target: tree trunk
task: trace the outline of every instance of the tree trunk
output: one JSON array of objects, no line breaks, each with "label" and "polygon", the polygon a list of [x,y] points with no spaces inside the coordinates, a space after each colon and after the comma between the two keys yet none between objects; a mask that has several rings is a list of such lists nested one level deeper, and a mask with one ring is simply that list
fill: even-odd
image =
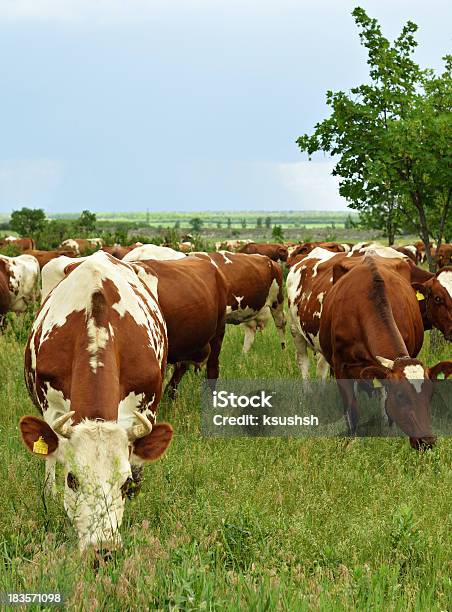
[{"label": "tree trunk", "polygon": [[429,244],[430,242],[430,238],[427,221],[424,208],[421,199],[419,192],[416,191],[411,193],[411,196],[413,203],[418,211],[419,215],[419,229],[420,237],[424,244],[429,270],[430,272],[435,273],[436,271],[436,261],[432,257]]}]

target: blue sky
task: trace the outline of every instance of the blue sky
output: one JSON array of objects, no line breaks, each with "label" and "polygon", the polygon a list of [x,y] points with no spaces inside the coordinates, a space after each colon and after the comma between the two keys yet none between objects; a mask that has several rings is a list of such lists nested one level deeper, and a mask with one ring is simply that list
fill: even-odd
[{"label": "blue sky", "polygon": [[310,162],[300,154],[294,140],[326,115],[325,90],[348,89],[366,79],[366,62],[350,12],[358,3],[379,20],[387,37],[395,37],[408,18],[419,24],[417,59],[424,66],[441,67],[441,57],[450,51],[450,9],[445,0],[384,0],[372,2],[281,0],[0,0],[0,68],[2,87],[0,102],[0,213],[25,205],[42,207],[48,212],[149,210],[343,210],[347,203],[338,196],[336,180],[330,176],[332,161],[323,155]]}]

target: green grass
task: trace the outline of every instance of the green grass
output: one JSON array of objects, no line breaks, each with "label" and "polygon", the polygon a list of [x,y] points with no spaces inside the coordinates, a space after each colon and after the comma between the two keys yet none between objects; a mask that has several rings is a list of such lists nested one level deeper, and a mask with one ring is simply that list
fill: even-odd
[{"label": "green grass", "polygon": [[[442,438],[435,449],[421,454],[410,449],[407,439],[232,439],[203,439],[199,432],[199,374],[189,373],[181,383],[179,398],[173,403],[166,400],[160,405],[159,419],[172,422],[176,434],[165,458],[146,468],[142,493],[127,506],[122,532],[125,546],[109,564],[102,564],[97,572],[87,560],[79,557],[75,535],[64,514],[61,489],[57,500],[45,500],[42,493],[44,464],[26,451],[19,438],[18,421],[22,414],[37,414],[28,397],[23,380],[23,351],[26,334],[19,321],[13,321],[15,327],[0,338],[0,384],[1,440],[0,458],[1,498],[0,544],[1,558],[0,591],[62,591],[71,610],[146,610],[150,609],[195,610],[448,610],[452,601],[451,510],[452,472],[452,440]],[[221,359],[222,376],[232,378],[298,377],[291,339],[285,352],[280,351],[273,325],[259,335],[248,357],[241,355],[242,333],[240,328],[228,327]],[[447,355],[431,355],[426,347],[422,357],[431,364]]]}]

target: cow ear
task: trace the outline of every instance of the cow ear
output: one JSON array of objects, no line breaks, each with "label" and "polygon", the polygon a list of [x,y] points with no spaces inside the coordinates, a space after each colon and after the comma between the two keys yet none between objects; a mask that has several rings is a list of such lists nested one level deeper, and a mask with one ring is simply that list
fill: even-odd
[{"label": "cow ear", "polygon": [[446,360],[438,363],[434,366],[428,369],[428,377],[433,380],[438,380],[439,378],[443,378],[447,379],[448,377],[452,375],[452,360]]},{"label": "cow ear", "polygon": [[73,270],[79,266],[82,262],[78,262],[74,263],[71,263],[67,265],[64,269],[64,272],[65,276],[68,276]]},{"label": "cow ear", "polygon": [[38,456],[45,459],[53,455],[58,447],[58,436],[48,424],[43,420],[33,416],[25,416],[21,418],[19,425],[21,432],[22,438],[29,451]]},{"label": "cow ear", "polygon": [[157,460],[165,453],[171,441],[173,434],[173,430],[170,424],[166,423],[158,423],[153,426],[151,433],[150,433],[145,436],[136,440],[133,446],[133,454],[140,458],[143,462]]},{"label": "cow ear", "polygon": [[431,289],[427,286],[421,283],[416,282],[412,282],[411,285],[416,294],[418,301],[422,301],[425,300],[430,293]]},{"label": "cow ear", "polygon": [[339,263],[336,263],[333,267],[333,285],[343,276],[348,272],[354,267],[356,266],[356,261],[352,261],[351,259],[345,259]]},{"label": "cow ear", "polygon": [[389,370],[383,366],[379,366],[375,365],[376,366],[370,366],[366,367],[361,370],[360,377],[366,379],[386,379],[389,372]]}]

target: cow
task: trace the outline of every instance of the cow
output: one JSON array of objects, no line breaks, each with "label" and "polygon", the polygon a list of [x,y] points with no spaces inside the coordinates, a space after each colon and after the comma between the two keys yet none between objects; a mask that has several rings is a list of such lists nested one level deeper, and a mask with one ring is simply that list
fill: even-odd
[{"label": "cow", "polygon": [[[42,286],[41,287],[41,304],[45,300],[48,295],[58,284],[65,276],[65,270],[68,265],[74,262],[73,255],[69,257],[64,255],[60,257],[53,259],[42,268],[41,277]],[[75,260],[79,263],[85,261],[88,257],[80,257]]]},{"label": "cow", "polygon": [[393,245],[389,246],[396,251],[401,253],[412,260],[415,264],[418,262],[417,253],[415,247],[410,248],[410,246],[400,246]]},{"label": "cow", "polygon": [[34,239],[28,237],[22,238],[12,236],[8,236],[1,240],[0,241],[0,247],[13,246],[17,248],[18,250],[23,252],[32,249],[36,248]]},{"label": "cow", "polygon": [[104,246],[100,249],[106,252],[120,260],[124,259],[124,256],[137,247],[142,245],[142,243],[135,243],[134,245],[128,246],[123,246],[120,244],[115,244],[112,246]]},{"label": "cow", "polygon": [[280,266],[266,256],[258,255],[250,255],[222,251],[217,253],[195,252],[189,255],[210,261],[214,265],[222,271],[228,284],[228,292],[226,318],[226,323],[235,324],[243,324],[245,331],[243,352],[247,354],[254,341],[256,331],[264,327],[272,316],[280,338],[281,346],[285,348],[285,318],[283,308],[282,274]]},{"label": "cow", "polygon": [[436,274],[431,273],[412,265],[411,278],[412,286],[416,292],[416,296],[419,302],[425,330],[435,327],[443,333],[445,339],[452,342],[452,267],[441,268]]},{"label": "cow", "polygon": [[415,295],[410,284],[411,276],[410,268],[405,260],[384,258],[368,253],[361,258],[344,259],[333,266],[333,285],[324,300],[319,333],[319,341],[321,352],[330,366],[337,381],[344,405],[344,412],[351,436],[356,433],[358,418],[354,379],[379,379],[384,386],[385,411],[391,422],[395,422],[409,437],[412,448],[430,447],[436,442],[431,429],[430,404],[433,388],[431,381],[436,379],[441,372],[447,377],[452,374],[452,361],[441,362],[430,368],[426,367],[416,358],[422,346],[424,334],[422,319]]},{"label": "cow", "polygon": [[102,238],[88,238],[86,239],[68,239],[62,242],[58,248],[60,250],[69,250],[73,251],[75,255],[83,255],[89,251],[101,248],[103,244]]},{"label": "cow", "polygon": [[[424,242],[422,240],[415,243],[414,243],[417,253],[418,262],[423,263],[425,262],[427,258]],[[436,244],[430,240],[429,245],[430,252],[433,258],[436,247]]]},{"label": "cow", "polygon": [[241,240],[235,239],[237,240],[227,240],[215,243],[215,250],[218,251],[226,250],[230,252],[235,251],[244,245],[253,242],[249,239]]},{"label": "cow", "polygon": [[32,256],[38,261],[40,269],[41,269],[50,261],[61,256],[71,257],[75,256],[72,250],[65,251],[61,251],[53,250],[51,251],[37,250],[29,250],[24,252],[24,254]]},{"label": "cow", "polygon": [[4,321],[4,315],[10,310],[11,306],[11,297],[8,284],[8,277],[0,262],[0,329],[2,329]]},{"label": "cow", "polygon": [[37,259],[29,255],[22,255],[15,257],[10,257],[0,254],[0,271],[7,283],[10,296],[10,309],[15,312],[22,313],[26,311],[28,306],[35,301],[39,292],[39,287],[40,269]]},{"label": "cow", "polygon": [[440,247],[435,250],[435,258],[439,269],[452,265],[452,244],[446,244],[441,244]]},{"label": "cow", "polygon": [[287,261],[288,256],[288,252],[287,248],[283,245],[276,243],[271,244],[259,243],[252,242],[245,245],[238,249],[237,253],[250,254],[256,254],[263,255],[268,257],[272,260],[276,262],[283,262]]},{"label": "cow", "polygon": [[193,251],[194,247],[193,243],[190,241],[182,241],[184,242],[179,242],[178,245],[179,251],[183,253],[188,253],[192,251]]},{"label": "cow", "polygon": [[287,263],[289,267],[293,266],[307,255],[312,251],[317,248],[322,248],[328,251],[337,253],[342,252],[350,251],[350,249],[347,250],[344,245],[339,244],[334,242],[306,242],[299,245],[292,250],[287,260]]},{"label": "cow", "polygon": [[174,399],[180,381],[191,363],[198,367],[205,363],[208,381],[215,381],[219,375],[219,357],[225,330],[225,318],[227,302],[227,286],[225,278],[219,268],[210,262],[190,257],[185,257],[181,260],[169,261],[148,260],[130,263],[144,282],[155,291],[167,326],[168,340],[168,363],[176,365],[168,387],[168,395]]},{"label": "cow", "polygon": [[133,262],[131,261],[161,260],[170,260],[185,259],[186,255],[171,248],[152,244],[145,244],[135,248],[129,252],[123,257],[123,261]]},{"label": "cow", "polygon": [[131,495],[139,466],[162,456],[172,439],[172,427],[166,423],[156,423],[156,411],[160,400],[168,348],[165,322],[155,296],[139,278],[133,268],[102,252],[98,252],[80,263],[72,264],[72,270],[52,292],[39,311],[33,324],[25,351],[25,378],[30,397],[43,418],[25,416],[20,419],[21,436],[28,450],[38,457],[46,460],[46,492],[54,491],[56,461],[64,466],[64,507],[77,532],[80,550],[93,548],[102,555],[121,545],[120,529],[127,495]]}]

